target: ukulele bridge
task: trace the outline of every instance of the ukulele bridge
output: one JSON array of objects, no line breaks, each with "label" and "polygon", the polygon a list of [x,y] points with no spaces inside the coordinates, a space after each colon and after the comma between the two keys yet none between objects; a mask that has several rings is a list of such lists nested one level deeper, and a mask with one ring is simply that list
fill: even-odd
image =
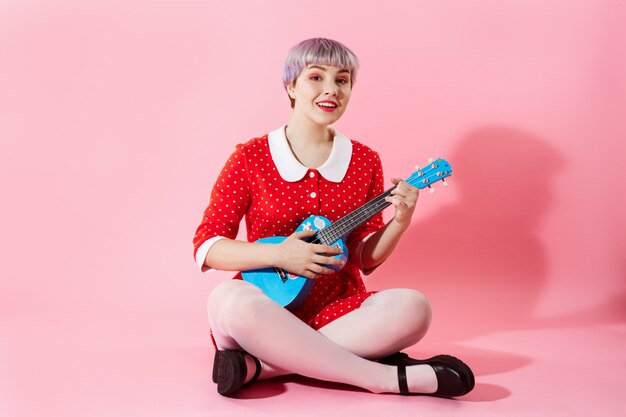
[{"label": "ukulele bridge", "polygon": [[282,281],[284,283],[288,280],[288,276],[286,272],[281,268],[274,268],[275,271]]}]

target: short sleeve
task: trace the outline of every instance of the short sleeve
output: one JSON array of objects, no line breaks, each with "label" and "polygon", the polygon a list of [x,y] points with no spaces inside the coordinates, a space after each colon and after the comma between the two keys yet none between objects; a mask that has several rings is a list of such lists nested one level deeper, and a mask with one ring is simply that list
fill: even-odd
[{"label": "short sleeve", "polygon": [[205,211],[201,222],[196,231],[193,241],[195,258],[200,247],[206,242],[210,240],[216,241],[218,236],[231,239],[235,239],[237,235],[241,221],[250,203],[250,191],[245,154],[242,146],[238,145],[235,151],[226,162],[215,183],[212,190],[209,204]]}]

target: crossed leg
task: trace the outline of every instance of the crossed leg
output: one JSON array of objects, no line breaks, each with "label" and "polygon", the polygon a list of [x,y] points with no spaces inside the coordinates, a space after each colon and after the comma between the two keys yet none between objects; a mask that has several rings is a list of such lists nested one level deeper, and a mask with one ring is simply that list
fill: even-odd
[{"label": "crossed leg", "polygon": [[334,342],[358,356],[369,359],[377,359],[409,347],[420,341],[427,331],[431,320],[431,310],[429,302],[422,294],[414,290],[406,289],[389,289],[374,294],[367,298],[359,308],[333,321],[318,331]]},{"label": "crossed leg", "polygon": [[[423,337],[430,322],[430,306],[424,297],[416,291],[400,289],[382,291],[369,297],[359,308],[334,321],[317,331],[309,327],[292,314],[269,299],[254,285],[238,280],[231,280],[217,286],[209,298],[208,307],[209,320],[219,349],[242,349],[259,358],[263,364],[262,379],[284,374],[295,373],[318,379],[349,384],[375,392],[399,392],[396,368],[369,360],[384,356],[411,345]],[[407,367],[407,378],[410,390],[414,392],[430,393],[437,389],[437,379],[433,370],[428,364]]]}]

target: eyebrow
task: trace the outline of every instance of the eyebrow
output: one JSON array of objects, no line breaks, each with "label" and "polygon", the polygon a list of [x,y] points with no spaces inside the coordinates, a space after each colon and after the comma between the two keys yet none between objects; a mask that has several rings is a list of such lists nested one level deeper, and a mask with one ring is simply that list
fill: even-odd
[{"label": "eyebrow", "polygon": [[[307,69],[311,69],[314,68],[319,69],[323,71],[326,71],[326,69],[320,66],[315,65],[311,65],[307,67]],[[350,73],[350,70],[346,69],[342,69],[337,72],[339,73]]]}]

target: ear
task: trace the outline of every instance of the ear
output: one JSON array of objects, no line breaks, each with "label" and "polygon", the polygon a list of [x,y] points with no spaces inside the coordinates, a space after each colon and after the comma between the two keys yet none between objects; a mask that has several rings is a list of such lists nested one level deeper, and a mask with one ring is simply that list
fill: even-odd
[{"label": "ear", "polygon": [[295,94],[294,90],[295,86],[293,82],[291,83],[285,87],[287,91],[289,96],[291,99],[295,99]]}]

